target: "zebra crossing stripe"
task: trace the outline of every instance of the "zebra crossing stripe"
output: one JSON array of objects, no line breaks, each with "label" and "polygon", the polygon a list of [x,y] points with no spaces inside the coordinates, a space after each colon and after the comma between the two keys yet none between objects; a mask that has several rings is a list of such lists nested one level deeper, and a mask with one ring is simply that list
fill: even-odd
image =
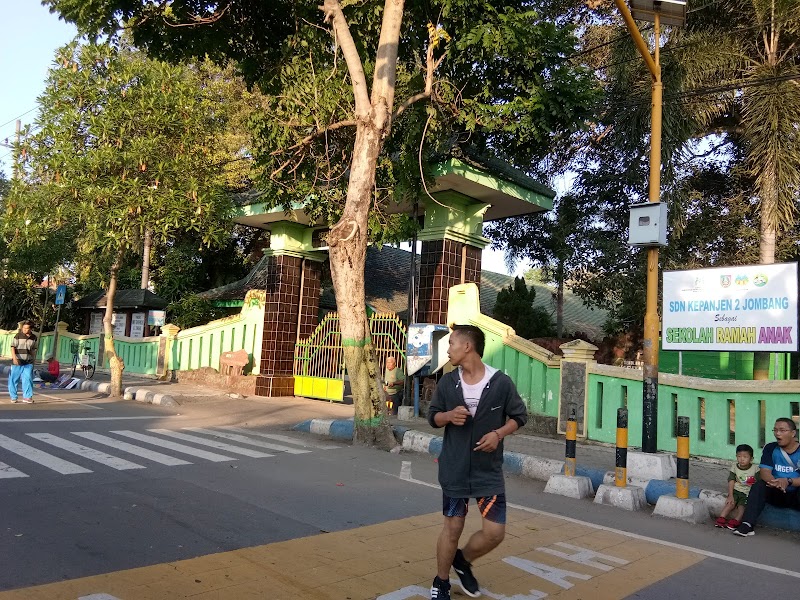
[{"label": "zebra crossing stripe", "polygon": [[187,465],[192,463],[190,462],[122,441],[100,434],[92,432],[70,432],[74,435],[130,453],[164,465],[170,466]]},{"label": "zebra crossing stripe", "polygon": [[28,475],[4,463],[0,462],[0,478],[13,478],[28,477]]},{"label": "zebra crossing stripe", "polygon": [[341,446],[320,443],[316,443],[305,440],[298,440],[288,436],[277,434],[268,433],[251,430],[233,426],[222,426],[218,428],[221,429],[249,435],[254,435],[265,438],[306,447],[321,449],[339,449]]},{"label": "zebra crossing stripe", "polygon": [[277,451],[284,452],[288,454],[300,454],[309,453],[312,451],[292,448],[287,446],[260,441],[238,434],[219,431],[209,429],[185,427],[185,430],[223,438],[264,448]]},{"label": "zebra crossing stripe", "polygon": [[91,473],[92,471],[83,467],[67,461],[42,451],[34,447],[0,434],[0,447],[57,472],[66,475],[85,473]]},{"label": "zebra crossing stripe", "polygon": [[273,455],[225,443],[207,439],[196,436],[181,433],[165,429],[148,429],[148,431],[194,443],[201,445],[209,446],[217,449],[254,458],[272,457]]},{"label": "zebra crossing stripe", "polygon": [[48,433],[28,433],[27,435],[36,439],[85,458],[112,468],[118,470],[144,469],[144,466],[105,453],[99,450],[82,445],[59,437]]},{"label": "zebra crossing stripe", "polygon": [[128,430],[114,430],[112,433],[165,448],[214,462],[232,461],[238,459],[191,447],[186,445],[173,442],[156,437]]}]

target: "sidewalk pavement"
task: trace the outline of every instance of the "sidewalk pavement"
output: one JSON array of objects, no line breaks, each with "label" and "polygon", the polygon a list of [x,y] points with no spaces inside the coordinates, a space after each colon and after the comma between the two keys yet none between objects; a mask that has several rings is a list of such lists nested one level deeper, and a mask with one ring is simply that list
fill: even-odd
[{"label": "sidewalk pavement", "polygon": [[[159,380],[154,376],[123,372],[123,397],[127,400],[134,400],[167,407],[175,407],[181,405],[183,400],[204,397],[241,397],[218,389],[209,388],[192,383],[183,384],[176,382]],[[90,391],[110,395],[110,373],[106,370],[97,370],[91,380],[84,380],[80,372],[75,374],[80,383],[72,389],[83,391]],[[11,359],[0,359],[0,375],[7,376],[11,368]],[[46,369],[46,363],[38,363],[34,366],[35,370]],[[62,374],[69,372],[62,364]],[[39,389],[39,384],[34,384],[34,392]]]},{"label": "sidewalk pavement", "polygon": [[[563,474],[565,440],[524,434],[524,429],[504,439],[504,470],[508,473],[547,482],[551,474]],[[690,460],[689,476],[690,486],[689,497],[702,499],[713,517],[717,517],[722,510],[727,492],[727,479],[730,463],[695,457]],[[577,465],[576,474],[589,477],[595,490],[602,483],[613,483],[615,460],[615,448],[607,445],[583,441],[578,441],[576,451]],[[391,421],[397,439],[404,451],[427,453],[438,457],[442,444],[442,430],[431,427],[423,417],[400,422],[395,416]],[[353,420],[314,419],[298,424],[294,429],[345,440],[353,438]],[[800,511],[780,509],[767,505],[759,520],[759,525],[800,532]],[[638,479],[629,475],[629,483],[643,487],[647,502],[654,506],[661,495],[675,495],[675,479],[667,481]]]}]

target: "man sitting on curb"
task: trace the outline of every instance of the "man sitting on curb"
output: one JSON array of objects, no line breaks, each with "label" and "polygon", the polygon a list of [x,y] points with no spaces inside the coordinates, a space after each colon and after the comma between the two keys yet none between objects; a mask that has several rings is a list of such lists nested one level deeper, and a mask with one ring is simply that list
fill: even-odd
[{"label": "man sitting on curb", "polygon": [[760,463],[760,479],[752,486],[741,524],[732,533],[741,536],[752,536],[759,516],[767,503],[779,507],[800,510],[800,444],[796,438],[797,426],[791,418],[778,418],[775,423],[773,433],[777,441],[768,444],[764,447]]}]

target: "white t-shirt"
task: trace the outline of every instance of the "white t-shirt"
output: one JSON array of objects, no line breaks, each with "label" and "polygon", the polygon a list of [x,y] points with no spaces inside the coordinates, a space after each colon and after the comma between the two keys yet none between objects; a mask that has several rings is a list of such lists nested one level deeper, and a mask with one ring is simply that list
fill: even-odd
[{"label": "white t-shirt", "polygon": [[486,386],[494,374],[497,370],[484,363],[484,376],[478,383],[471,385],[467,384],[463,378],[463,369],[459,366],[459,376],[461,380],[462,391],[466,405],[472,417],[474,417],[483,391]]}]

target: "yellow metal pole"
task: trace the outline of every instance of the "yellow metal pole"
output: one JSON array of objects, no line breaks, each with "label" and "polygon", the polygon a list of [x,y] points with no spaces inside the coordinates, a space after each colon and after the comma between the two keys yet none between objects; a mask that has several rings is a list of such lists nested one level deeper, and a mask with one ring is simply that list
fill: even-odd
[{"label": "yellow metal pole", "polygon": [[[649,247],[647,253],[647,269],[646,310],[644,324],[643,407],[642,451],[654,454],[657,450],[657,418],[659,355],[659,319],[657,310],[659,267],[659,247]],[[662,103],[663,89],[659,59],[660,17],[656,12],[654,27],[656,75],[652,85],[649,202],[660,202],[661,135],[662,129]]]},{"label": "yellow metal pole", "polygon": [[[643,405],[642,448],[644,452],[653,453],[657,452],[657,426],[659,339],[659,321],[657,309],[659,266],[659,250],[657,246],[648,248],[647,253],[646,309],[644,322],[643,359]],[[651,123],[650,171],[649,178],[649,202],[660,202],[661,137],[662,129],[662,107],[663,89],[659,57],[660,35],[660,14],[655,12],[654,29],[655,52],[651,55],[648,47],[636,25],[624,0],[614,0],[616,5],[622,16],[638,50],[642,56],[652,76]]]}]

